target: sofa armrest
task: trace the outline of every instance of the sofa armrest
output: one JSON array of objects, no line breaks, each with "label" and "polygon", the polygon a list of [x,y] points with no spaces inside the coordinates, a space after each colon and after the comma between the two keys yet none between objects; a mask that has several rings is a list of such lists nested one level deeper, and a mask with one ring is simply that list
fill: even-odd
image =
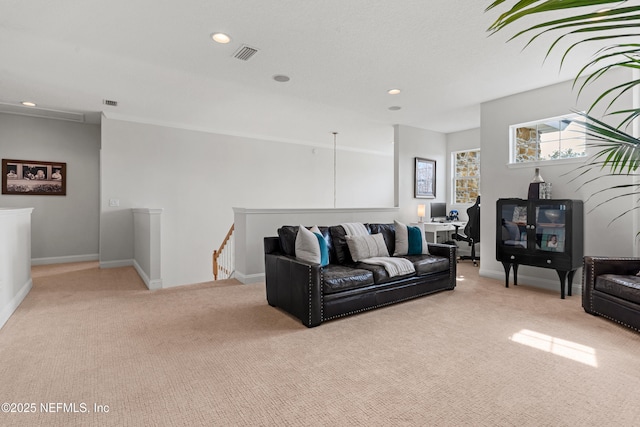
[{"label": "sofa armrest", "polygon": [[319,325],[322,321],[322,314],[323,300],[321,278],[321,268],[320,264],[307,263],[296,258],[284,255],[269,253],[265,253],[265,277],[267,300],[271,306],[278,307],[299,318],[305,326],[310,327]]},{"label": "sofa armrest", "polygon": [[280,241],[278,237],[265,237],[264,240],[264,250],[265,254],[272,254],[281,253],[282,251],[280,245]]},{"label": "sofa armrest", "polygon": [[632,257],[622,257],[618,258],[610,257],[605,257],[585,256],[583,261],[582,305],[585,311],[593,314],[593,309],[592,292],[594,288],[597,277],[604,274],[635,275],[640,269],[640,258]]},{"label": "sofa armrest", "polygon": [[[438,243],[428,243],[428,247],[429,253],[433,255],[447,257],[454,256],[454,260],[456,254],[457,246],[453,245]],[[452,252],[453,249],[453,254]]]},{"label": "sofa armrest", "polygon": [[455,288],[456,284],[457,272],[457,251],[458,247],[454,245],[435,243],[428,243],[428,250],[431,255],[440,256],[448,258],[449,262],[449,272],[450,270],[449,279],[451,289]]}]

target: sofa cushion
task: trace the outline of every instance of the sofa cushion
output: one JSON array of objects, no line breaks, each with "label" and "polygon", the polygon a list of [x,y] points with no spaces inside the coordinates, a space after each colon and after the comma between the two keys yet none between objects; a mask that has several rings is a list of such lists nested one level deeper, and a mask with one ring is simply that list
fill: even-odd
[{"label": "sofa cushion", "polygon": [[328,248],[325,240],[317,226],[314,226],[309,230],[300,224],[295,242],[295,247],[296,257],[307,262],[319,264],[324,267],[329,263]]},{"label": "sofa cushion", "polygon": [[295,256],[295,241],[297,234],[298,230],[298,226],[283,226],[277,230],[281,248],[284,254],[290,256]]},{"label": "sofa cushion", "polygon": [[441,272],[445,271],[449,271],[449,259],[444,257],[429,255],[406,255],[408,256],[402,256],[412,262],[418,276]]},{"label": "sofa cushion", "polygon": [[415,273],[408,274],[404,275],[398,275],[391,277],[384,267],[379,265],[370,264],[362,263],[358,263],[354,266],[356,268],[370,271],[373,275],[374,283],[377,284],[381,284],[398,280],[403,278],[410,277],[415,275]]},{"label": "sofa cushion", "polygon": [[375,235],[357,236],[345,236],[349,250],[353,260],[356,262],[365,259],[375,257],[388,257],[389,254],[382,235],[380,234],[373,234]]},{"label": "sofa cushion", "polygon": [[620,298],[629,301],[640,304],[640,277],[633,275],[604,274],[597,277],[596,280],[595,289],[600,291]]},{"label": "sofa cushion", "polygon": [[382,234],[389,254],[393,254],[395,251],[395,231],[394,224],[366,224],[371,234]]},{"label": "sofa cushion", "polygon": [[332,242],[336,257],[336,262],[339,264],[352,264],[353,262],[346,240],[346,232],[342,226],[338,225],[329,227],[329,231],[331,236]]},{"label": "sofa cushion", "polygon": [[423,229],[420,227],[409,226],[394,220],[395,236],[395,250],[393,255],[396,256],[428,254],[428,245],[425,238]]},{"label": "sofa cushion", "polygon": [[373,274],[371,271],[334,264],[330,264],[322,269],[323,279],[322,278],[324,294],[330,294],[338,292],[362,287],[374,284]]},{"label": "sofa cushion", "polygon": [[[290,256],[295,256],[295,242],[298,230],[298,226],[285,225],[277,230],[281,249],[284,254]],[[332,241],[329,230],[329,227],[323,226],[319,226],[318,228],[325,239],[329,253],[329,263],[335,262],[335,253],[332,246]]]}]

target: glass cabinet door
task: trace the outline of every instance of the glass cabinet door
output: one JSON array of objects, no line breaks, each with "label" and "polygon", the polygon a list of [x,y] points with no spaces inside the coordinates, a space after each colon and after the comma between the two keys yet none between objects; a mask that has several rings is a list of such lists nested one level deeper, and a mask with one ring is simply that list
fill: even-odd
[{"label": "glass cabinet door", "polygon": [[526,201],[519,202],[517,201],[500,201],[498,214],[500,230],[498,236],[499,243],[505,247],[520,248],[526,249],[528,246],[527,229],[527,218],[528,214]]},{"label": "glass cabinet door", "polygon": [[542,204],[542,203],[535,206],[535,233],[536,239],[535,244],[537,250],[552,252],[565,252],[566,248],[565,240],[566,238],[566,223],[567,205],[563,203],[558,203]]}]

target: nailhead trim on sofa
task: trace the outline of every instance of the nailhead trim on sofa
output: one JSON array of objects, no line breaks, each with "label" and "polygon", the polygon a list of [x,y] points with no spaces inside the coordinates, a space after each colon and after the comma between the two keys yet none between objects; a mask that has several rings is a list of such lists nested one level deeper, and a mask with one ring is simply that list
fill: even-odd
[{"label": "nailhead trim on sofa", "polygon": [[[621,325],[636,331],[640,333],[640,329],[613,318],[608,315],[601,313],[593,308],[593,293],[590,293],[590,310],[597,315],[605,318],[615,322]],[[616,258],[608,257],[590,257],[595,260],[601,259],[599,260],[623,261],[634,260],[634,257],[620,257]],[[595,279],[595,263],[592,263],[591,268],[591,276]],[[583,287],[585,283],[585,273],[583,269]]]}]

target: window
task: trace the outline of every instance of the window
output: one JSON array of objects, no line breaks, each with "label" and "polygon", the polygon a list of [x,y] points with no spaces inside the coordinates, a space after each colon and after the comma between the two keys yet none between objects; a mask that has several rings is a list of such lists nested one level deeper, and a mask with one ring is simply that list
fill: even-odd
[{"label": "window", "polygon": [[582,157],[586,156],[585,147],[585,135],[583,127],[574,122],[581,117],[575,114],[510,126],[511,152],[510,163],[523,163]]},{"label": "window", "polygon": [[480,190],[480,149],[475,150],[461,151],[452,153],[453,157],[453,204],[471,204],[475,202]]}]

